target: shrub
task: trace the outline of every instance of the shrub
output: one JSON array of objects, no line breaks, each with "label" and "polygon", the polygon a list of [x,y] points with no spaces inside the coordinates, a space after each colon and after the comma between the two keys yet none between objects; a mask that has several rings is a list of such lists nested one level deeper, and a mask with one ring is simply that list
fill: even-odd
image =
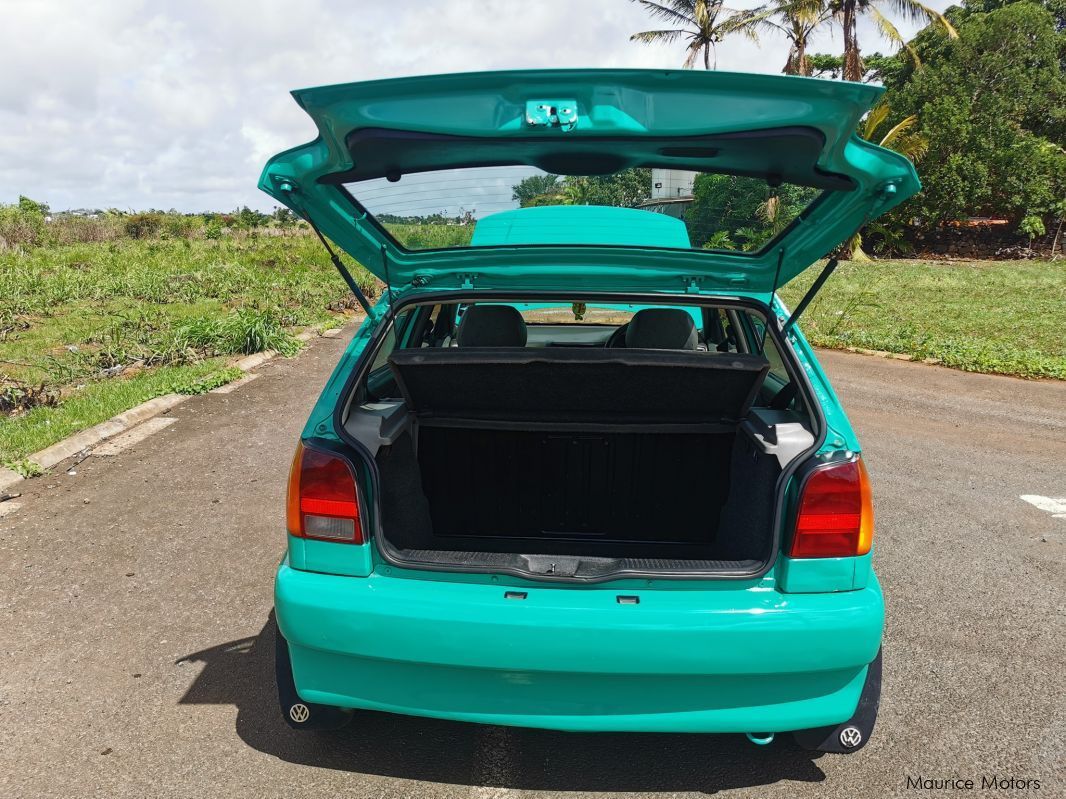
[{"label": "shrub", "polygon": [[146,212],[129,215],[124,222],[124,229],[127,236],[134,239],[142,239],[152,237],[158,234],[163,225],[163,215],[155,212]]},{"label": "shrub", "polygon": [[43,242],[45,229],[45,215],[40,205],[22,196],[18,205],[0,205],[0,250],[21,246],[35,246]]}]

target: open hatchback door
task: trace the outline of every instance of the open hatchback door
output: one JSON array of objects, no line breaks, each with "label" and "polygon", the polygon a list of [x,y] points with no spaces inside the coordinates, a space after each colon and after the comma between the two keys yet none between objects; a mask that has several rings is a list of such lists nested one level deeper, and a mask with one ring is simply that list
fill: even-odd
[{"label": "open hatchback door", "polygon": [[[763,297],[824,256],[864,224],[918,191],[919,182],[908,159],[855,136],[856,124],[883,90],[858,83],[720,72],[617,70],[549,70],[460,74],[376,81],[298,90],[293,95],[318,126],[319,138],[271,158],[261,175],[260,188],[302,216],[395,290],[410,284],[435,289],[476,285],[480,288],[575,288],[594,275],[598,286],[618,290],[698,290]],[[688,233],[626,237],[629,226],[556,211],[549,226],[535,225],[535,235],[523,235],[523,224],[495,223],[492,235],[469,237],[475,221],[525,205],[651,205],[651,174],[624,170],[654,168],[737,177],[732,193],[760,190],[765,201],[761,239],[748,228],[729,230],[714,204],[697,220],[694,207],[678,215],[688,224]],[[632,174],[630,182],[604,187],[603,175]],[[533,198],[519,188],[531,185],[543,190]]]}]

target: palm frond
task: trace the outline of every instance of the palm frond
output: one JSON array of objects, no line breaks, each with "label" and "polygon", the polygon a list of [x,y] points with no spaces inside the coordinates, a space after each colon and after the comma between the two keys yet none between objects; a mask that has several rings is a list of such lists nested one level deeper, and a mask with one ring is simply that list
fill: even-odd
[{"label": "palm frond", "polygon": [[902,120],[890,129],[879,142],[880,146],[890,148],[905,134],[917,125],[918,119],[917,115],[910,115]]},{"label": "palm frond", "polygon": [[875,131],[881,126],[888,116],[890,112],[890,107],[887,102],[880,102],[871,109],[863,122],[862,137],[873,142]]},{"label": "palm frond", "polygon": [[687,49],[687,54],[682,66],[687,69],[692,69],[697,58],[701,55],[701,50],[706,46],[701,44],[698,39],[694,39]]},{"label": "palm frond", "polygon": [[882,35],[892,43],[898,44],[902,47],[906,45],[905,39],[893,23],[873,5],[869,5],[866,10],[870,14]]},{"label": "palm frond", "polygon": [[945,15],[923,4],[917,0],[910,0],[915,6],[919,7],[926,18],[931,23],[939,24],[949,38],[954,39],[958,39],[958,32]]},{"label": "palm frond", "polygon": [[687,25],[696,25],[695,14],[695,0],[673,0],[669,6],[650,0],[632,0],[643,6],[648,13],[654,17]]},{"label": "palm frond", "polygon": [[635,41],[643,43],[670,43],[675,41],[687,33],[687,31],[679,29],[670,29],[666,30],[651,30],[636,33],[630,36],[630,41]]}]

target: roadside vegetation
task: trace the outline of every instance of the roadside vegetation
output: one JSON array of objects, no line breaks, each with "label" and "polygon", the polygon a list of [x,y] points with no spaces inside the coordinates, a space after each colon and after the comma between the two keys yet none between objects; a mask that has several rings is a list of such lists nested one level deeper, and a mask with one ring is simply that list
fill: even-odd
[{"label": "roadside vegetation", "polygon": [[[306,327],[337,323],[357,307],[317,240],[296,224],[287,224],[255,214],[188,216],[176,214],[107,214],[93,218],[52,216],[40,205],[24,199],[21,205],[0,208],[0,379],[0,464],[25,470],[24,457],[76,431],[92,425],[152,397],[171,392],[200,393],[240,375],[229,365],[236,356],[269,350],[292,356],[301,347],[293,334]],[[363,269],[352,270],[369,295],[377,295],[376,279]]]},{"label": "roadside vegetation", "polygon": [[[881,260],[842,262],[805,312],[801,324],[807,338],[816,346],[892,352],[962,370],[1034,378],[1066,378],[1066,260],[968,261]],[[780,296],[793,308],[820,270],[812,268],[783,288]]]}]

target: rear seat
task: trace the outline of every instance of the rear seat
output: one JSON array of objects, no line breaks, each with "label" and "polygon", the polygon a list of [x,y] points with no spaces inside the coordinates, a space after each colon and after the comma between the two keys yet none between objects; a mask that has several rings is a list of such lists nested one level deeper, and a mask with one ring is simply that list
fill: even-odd
[{"label": "rear seat", "polygon": [[459,325],[456,339],[458,347],[524,347],[527,342],[527,328],[521,313],[514,307],[507,305],[478,304],[468,307],[464,313]]},{"label": "rear seat", "polygon": [[770,366],[764,357],[744,354],[713,354],[682,350],[493,347],[472,347],[463,343],[460,327],[460,347],[395,350],[388,360],[408,406],[425,423],[452,420],[468,421],[656,424],[736,422],[745,417]]}]

